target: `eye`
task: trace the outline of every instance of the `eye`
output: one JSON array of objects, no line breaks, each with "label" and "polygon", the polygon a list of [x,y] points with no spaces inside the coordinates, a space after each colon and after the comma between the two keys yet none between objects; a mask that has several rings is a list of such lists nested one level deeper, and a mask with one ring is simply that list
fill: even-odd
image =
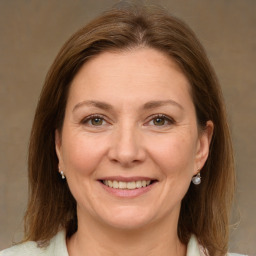
[{"label": "eye", "polygon": [[90,121],[92,125],[97,126],[98,126],[102,125],[104,120],[101,118],[92,118]]},{"label": "eye", "polygon": [[161,117],[157,117],[159,118],[154,118],[153,120],[153,124],[157,126],[160,126],[165,125],[166,121],[166,119]]},{"label": "eye", "polygon": [[175,121],[171,118],[167,116],[162,114],[157,114],[159,115],[154,115],[148,123],[150,125],[162,127],[160,126],[167,126],[173,124],[174,124]]},{"label": "eye", "polygon": [[91,126],[101,126],[106,124],[106,121],[103,119],[105,118],[99,115],[92,115],[90,116],[89,116],[82,120],[82,124],[88,125]]}]

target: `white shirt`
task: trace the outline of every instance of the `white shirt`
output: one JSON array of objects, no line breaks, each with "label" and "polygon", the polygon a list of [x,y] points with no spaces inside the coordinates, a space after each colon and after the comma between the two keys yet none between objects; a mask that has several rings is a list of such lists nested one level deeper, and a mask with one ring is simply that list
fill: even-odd
[{"label": "white shirt", "polygon": [[[65,231],[59,231],[50,241],[49,246],[41,248],[38,247],[36,242],[32,242],[32,241],[27,242],[11,247],[0,252],[0,256],[69,256],[68,253],[66,245],[66,236]],[[199,245],[195,236],[192,235],[187,248],[187,252],[186,256],[204,256],[204,254]],[[230,253],[226,256],[242,256],[244,255]]]}]

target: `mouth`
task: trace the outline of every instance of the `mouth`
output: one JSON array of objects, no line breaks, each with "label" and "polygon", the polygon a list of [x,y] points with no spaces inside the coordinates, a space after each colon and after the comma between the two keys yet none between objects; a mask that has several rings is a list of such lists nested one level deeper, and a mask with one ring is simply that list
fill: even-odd
[{"label": "mouth", "polygon": [[142,195],[146,193],[151,190],[158,181],[158,180],[146,177],[129,177],[114,176],[110,177],[106,177],[98,180],[99,182],[107,192],[114,196],[116,196],[120,198],[134,198]]},{"label": "mouth", "polygon": [[127,181],[109,180],[101,180],[102,183],[108,187],[116,189],[129,190],[131,190],[143,188],[147,187],[156,182],[156,180],[143,180],[131,181],[125,182]]}]

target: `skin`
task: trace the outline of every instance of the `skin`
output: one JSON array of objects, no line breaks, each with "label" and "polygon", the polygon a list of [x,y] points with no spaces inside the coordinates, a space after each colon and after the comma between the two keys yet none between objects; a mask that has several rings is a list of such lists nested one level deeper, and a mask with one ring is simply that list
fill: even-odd
[{"label": "skin", "polygon": [[[206,128],[202,132],[198,127],[196,120],[196,115],[190,92],[190,86],[188,80],[174,61],[157,50],[146,48],[139,48],[128,51],[118,52],[105,52],[95,57],[83,65],[72,82],[68,98],[62,132],[56,131],[56,151],[58,156],[60,169],[64,172],[71,191],[77,202],[78,231],[66,242],[70,256],[83,255],[186,255],[186,245],[181,244],[177,235],[177,226],[181,201],[190,186],[191,179],[203,166],[207,158],[213,129],[212,121],[208,121]],[[144,192],[134,196],[130,190],[127,194],[115,194],[99,181],[114,176],[121,179],[148,179],[156,181]]]}]

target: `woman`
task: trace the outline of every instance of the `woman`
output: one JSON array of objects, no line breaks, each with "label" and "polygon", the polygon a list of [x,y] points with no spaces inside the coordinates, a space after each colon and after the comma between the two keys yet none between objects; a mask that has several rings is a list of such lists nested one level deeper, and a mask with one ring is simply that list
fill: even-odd
[{"label": "woman", "polygon": [[73,35],[62,48],[48,73],[36,112],[31,135],[29,154],[29,169],[30,197],[25,219],[25,242],[4,251],[0,255],[164,255],[212,255],[226,255],[228,247],[228,223],[235,182],[234,174],[232,148],[220,86],[202,47],[193,33],[186,25],[161,9],[137,6],[111,10],[103,14]]}]

